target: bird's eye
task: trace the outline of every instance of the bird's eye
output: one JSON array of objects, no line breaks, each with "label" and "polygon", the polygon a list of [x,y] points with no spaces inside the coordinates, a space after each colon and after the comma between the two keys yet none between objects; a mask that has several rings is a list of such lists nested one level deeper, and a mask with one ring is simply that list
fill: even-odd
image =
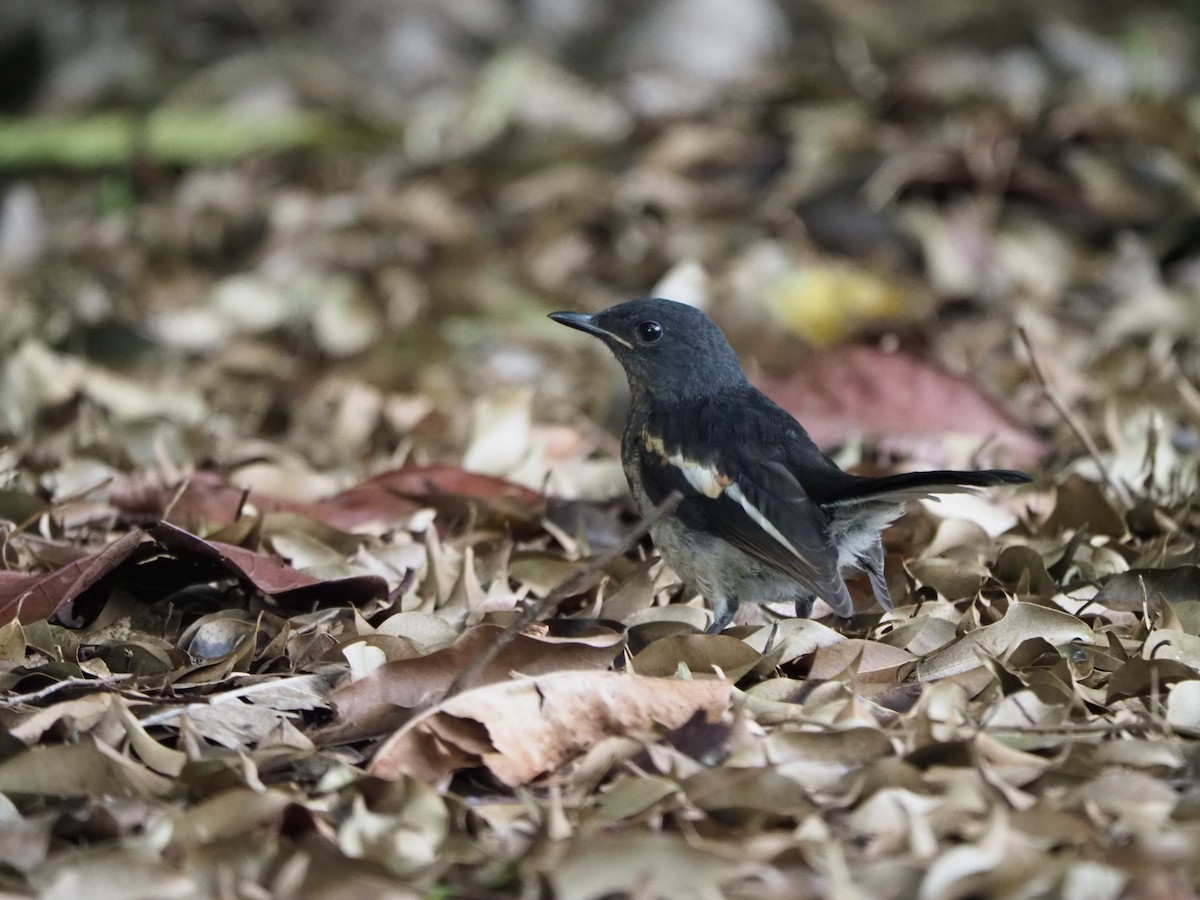
[{"label": "bird's eye", "polygon": [[657,322],[653,321],[643,321],[636,326],[635,331],[636,336],[640,343],[645,344],[651,344],[656,342],[663,336],[664,330],[662,326]]}]

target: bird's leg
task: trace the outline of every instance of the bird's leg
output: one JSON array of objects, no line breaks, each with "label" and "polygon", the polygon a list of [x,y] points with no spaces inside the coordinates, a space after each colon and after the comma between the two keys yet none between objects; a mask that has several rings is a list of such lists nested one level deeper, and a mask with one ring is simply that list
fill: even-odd
[{"label": "bird's leg", "polygon": [[877,601],[882,608],[889,611],[894,607],[884,572],[884,551],[881,539],[876,539],[872,545],[859,557],[859,562],[867,574]]},{"label": "bird's leg", "polygon": [[800,618],[810,618],[815,600],[813,596],[809,595],[795,598],[795,617]]},{"label": "bird's leg", "polygon": [[718,595],[713,598],[713,606],[714,620],[711,626],[706,630],[706,634],[720,634],[732,620],[739,606],[738,598],[725,595]]}]

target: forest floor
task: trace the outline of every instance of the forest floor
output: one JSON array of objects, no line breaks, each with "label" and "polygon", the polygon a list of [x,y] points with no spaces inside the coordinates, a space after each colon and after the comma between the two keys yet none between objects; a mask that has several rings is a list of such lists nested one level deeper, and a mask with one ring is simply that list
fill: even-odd
[{"label": "forest floor", "polygon": [[[122,2],[6,3],[0,19],[0,285],[0,895],[60,898],[649,897],[1191,897],[1200,874],[1200,469],[1200,24],[1194,4],[1028,3],[662,0],[656,3]],[[756,384],[799,418],[843,466],[862,472],[1003,465],[1029,471],[1033,485],[915,505],[886,535],[890,613],[855,578],[850,621],[752,607],[721,636],[638,530],[615,448],[626,399],[622,373],[602,348],[546,319],[554,309],[593,310],[648,293],[699,304],[725,329]]]}]

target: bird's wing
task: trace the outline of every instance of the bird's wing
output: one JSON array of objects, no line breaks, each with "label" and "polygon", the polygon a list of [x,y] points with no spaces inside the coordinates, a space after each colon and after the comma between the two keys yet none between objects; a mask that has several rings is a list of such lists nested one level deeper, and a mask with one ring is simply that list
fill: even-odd
[{"label": "bird's wing", "polygon": [[679,448],[667,444],[660,438],[643,432],[642,482],[651,499],[659,503],[674,490],[684,497],[676,511],[685,523],[719,537],[756,559],[796,580],[802,589],[822,598],[839,616],[849,616],[854,608],[839,570],[837,549],[831,540],[826,517],[785,465],[774,460],[752,461],[730,457],[708,460],[691,458]]}]

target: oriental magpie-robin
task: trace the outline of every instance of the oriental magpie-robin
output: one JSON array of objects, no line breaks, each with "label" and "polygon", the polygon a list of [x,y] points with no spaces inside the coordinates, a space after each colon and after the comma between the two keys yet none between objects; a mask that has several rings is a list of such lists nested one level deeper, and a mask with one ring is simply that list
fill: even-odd
[{"label": "oriental magpie-robin", "polygon": [[740,602],[794,601],[797,616],[810,616],[815,598],[821,598],[841,617],[852,615],[853,605],[842,576],[843,569],[864,569],[880,606],[891,610],[892,602],[884,575],[881,531],[903,513],[906,500],[988,486],[1029,482],[1027,475],[1011,470],[915,472],[876,478],[847,474],[819,449],[797,421],[748,382],[737,357],[719,328],[701,310],[665,299],[636,299],[595,314],[556,311],[549,318],[597,337],[608,346],[625,370],[633,398],[622,440],[622,465],[639,510],[646,515],[677,491],[682,497],[675,509],[652,526],[651,535],[662,556],[682,580],[709,599],[715,611],[710,633],[719,633],[732,619]]}]

